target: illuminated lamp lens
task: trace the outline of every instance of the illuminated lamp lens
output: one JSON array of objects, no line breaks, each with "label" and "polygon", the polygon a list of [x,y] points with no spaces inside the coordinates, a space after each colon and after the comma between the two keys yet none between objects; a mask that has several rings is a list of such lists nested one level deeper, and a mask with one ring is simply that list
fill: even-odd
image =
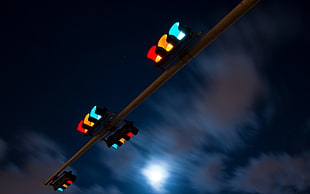
[{"label": "illuminated lamp lens", "polygon": [[74,181],[68,180],[67,183],[72,184],[73,182]]},{"label": "illuminated lamp lens", "polygon": [[118,141],[124,144],[125,143],[125,139],[123,138],[119,139]]},{"label": "illuminated lamp lens", "polygon": [[182,40],[185,36],[185,32],[184,34],[181,30],[177,37],[178,40]]},{"label": "illuminated lamp lens", "polygon": [[118,146],[117,144],[113,144],[112,146],[115,150],[116,148],[117,150]]},{"label": "illuminated lamp lens", "polygon": [[65,191],[61,188],[58,188],[57,190],[63,192],[61,191]]},{"label": "illuminated lamp lens", "polygon": [[69,186],[65,184],[61,185],[65,188],[67,188]]},{"label": "illuminated lamp lens", "polygon": [[125,134],[131,138],[133,137],[133,133],[132,132],[128,132],[130,133]]},{"label": "illuminated lamp lens", "polygon": [[159,55],[157,55],[155,61],[157,64],[160,60],[161,62],[162,57]]}]

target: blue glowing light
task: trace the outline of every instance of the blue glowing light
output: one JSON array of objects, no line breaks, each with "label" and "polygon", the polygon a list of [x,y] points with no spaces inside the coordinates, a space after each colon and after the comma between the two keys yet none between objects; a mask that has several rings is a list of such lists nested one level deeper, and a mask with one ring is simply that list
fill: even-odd
[{"label": "blue glowing light", "polygon": [[102,118],[102,116],[98,114],[96,114],[96,108],[98,107],[94,106],[91,111],[90,113],[90,117],[94,118],[94,119],[98,120]]},{"label": "blue glowing light", "polygon": [[57,190],[63,192],[61,191],[65,191],[61,188],[58,188]]},{"label": "blue glowing light", "polygon": [[175,22],[177,23],[173,24],[169,31],[169,35],[175,36],[178,40],[182,40],[186,35],[183,31],[179,30],[179,22]]},{"label": "blue glowing light", "polygon": [[112,146],[115,150],[116,148],[117,150],[118,146],[117,144],[113,144]]}]

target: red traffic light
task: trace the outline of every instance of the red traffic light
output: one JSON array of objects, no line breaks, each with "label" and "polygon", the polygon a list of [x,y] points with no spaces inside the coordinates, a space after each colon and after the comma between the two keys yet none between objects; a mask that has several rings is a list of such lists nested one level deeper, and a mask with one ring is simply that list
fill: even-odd
[{"label": "red traffic light", "polygon": [[157,48],[156,46],[152,46],[149,50],[147,54],[147,58],[148,58],[152,60],[156,63],[159,63],[162,59],[163,57],[160,55],[156,53],[156,48]]},{"label": "red traffic light", "polygon": [[128,132],[126,135],[131,138],[133,137],[133,133],[132,132]]},{"label": "red traffic light", "polygon": [[77,130],[85,134],[88,132],[88,129],[83,128],[82,126],[84,122],[82,121],[84,120],[81,120],[78,125],[77,128]]}]

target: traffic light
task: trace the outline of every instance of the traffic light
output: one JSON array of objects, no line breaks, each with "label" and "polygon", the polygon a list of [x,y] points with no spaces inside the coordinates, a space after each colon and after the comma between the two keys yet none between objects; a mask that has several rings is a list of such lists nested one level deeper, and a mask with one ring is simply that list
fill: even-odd
[{"label": "traffic light", "polygon": [[72,171],[66,172],[68,171],[64,171],[56,180],[56,181],[51,184],[53,187],[55,191],[59,191],[61,192],[63,191],[72,184],[76,181],[76,176],[72,174]]},{"label": "traffic light", "polygon": [[85,134],[86,135],[90,135],[93,130],[99,125],[101,121],[106,119],[109,115],[108,110],[105,108],[98,108],[95,106],[94,106],[89,113],[86,114],[83,120],[80,121],[77,127],[77,130]]},{"label": "traffic light", "polygon": [[153,61],[159,66],[163,64],[173,55],[174,51],[178,49],[182,43],[183,43],[189,38],[193,35],[190,29],[182,26],[181,27],[179,22],[177,22],[173,24],[169,30],[168,34],[165,34],[159,39],[158,43],[150,48],[147,54],[147,58],[151,59]]},{"label": "traffic light", "polygon": [[130,138],[134,137],[132,136],[138,134],[138,130],[135,126],[134,128],[133,122],[129,121],[126,121],[126,123],[112,135],[107,138],[106,143],[108,147],[112,147],[116,149],[121,146],[126,142],[124,141],[130,141]]},{"label": "traffic light", "polygon": [[95,106],[94,106],[90,112],[90,114],[89,121],[96,122],[102,119],[106,119],[109,116],[107,108],[99,108]]}]

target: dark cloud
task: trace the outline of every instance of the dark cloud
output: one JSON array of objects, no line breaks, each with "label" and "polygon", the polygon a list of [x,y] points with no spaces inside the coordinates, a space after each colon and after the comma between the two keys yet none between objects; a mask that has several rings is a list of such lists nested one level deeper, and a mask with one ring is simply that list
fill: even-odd
[{"label": "dark cloud", "polygon": [[225,156],[221,154],[209,154],[204,152],[200,154],[200,158],[197,164],[190,169],[190,172],[188,172],[188,178],[193,188],[197,190],[198,192],[203,193],[217,193],[221,191],[224,187],[225,185],[224,174],[225,176],[224,167],[225,167],[224,162],[226,156]]},{"label": "dark cloud", "polygon": [[196,88],[190,93],[179,88],[185,87],[173,85],[162,90],[157,96],[148,101],[148,105],[160,115],[164,119],[152,126],[146,126],[152,138],[150,143],[152,146],[152,141],[161,142],[160,147],[167,152],[184,152],[188,153],[190,149],[195,149],[200,146],[215,143],[217,147],[227,150],[232,150],[242,146],[242,140],[240,134],[243,126],[250,125],[257,129],[257,119],[253,109],[257,100],[264,96],[267,89],[265,82],[256,69],[255,64],[250,57],[245,55],[240,52],[229,54],[220,52],[211,58],[207,55],[203,55],[199,57],[193,69],[203,76],[203,81],[198,83],[189,79],[188,87]]},{"label": "dark cloud", "polygon": [[270,194],[268,193],[278,194],[308,193],[310,190],[310,152],[306,152],[299,155],[291,156],[285,153],[281,154],[263,154],[259,157],[251,160],[247,166],[240,168],[236,170],[235,175],[231,182],[231,187],[238,192],[243,192],[263,194]]},{"label": "dark cloud", "polygon": [[90,194],[121,194],[120,190],[116,187],[115,186],[111,186],[107,188],[103,188],[102,186],[98,185],[93,185],[92,187],[87,189],[77,191],[79,192],[77,193]]},{"label": "dark cloud", "polygon": [[257,122],[256,116],[253,110],[254,106],[258,99],[259,99],[265,95],[266,86],[261,76],[256,69],[256,65],[251,57],[246,55],[242,52],[223,53],[219,52],[212,60],[207,60],[207,56],[200,58],[199,62],[202,69],[206,69],[206,76],[209,77],[208,81],[204,84],[209,87],[201,88],[201,94],[198,99],[194,101],[195,107],[199,113],[200,117],[205,122],[201,127],[221,143],[220,147],[230,150],[240,147],[242,143],[239,134],[245,125],[250,125],[256,128]]},{"label": "dark cloud", "polygon": [[39,134],[31,132],[24,132],[24,141],[20,142],[17,149],[12,146],[10,151],[18,151],[10,154],[19,154],[23,161],[23,165],[18,165],[13,161],[6,161],[6,165],[0,170],[0,186],[3,192],[7,194],[19,194],[23,193],[28,194],[32,193],[36,194],[43,193],[54,193],[53,189],[48,187],[43,184],[44,180],[43,179],[53,172],[53,170],[60,166],[66,159],[60,154],[58,154],[60,147],[56,145],[53,141]]},{"label": "dark cloud", "polygon": [[[253,104],[257,98],[262,92],[263,88],[263,84],[256,70],[252,60],[247,56],[241,53],[231,53],[229,54],[222,54],[217,59],[215,70],[211,75],[212,76],[210,80],[209,89],[205,91],[202,101],[204,106],[203,108],[207,115],[216,125],[225,127],[235,125],[246,117],[253,106]],[[206,65],[209,63],[201,61],[202,65]]]},{"label": "dark cloud", "polygon": [[[62,148],[49,138],[41,134],[28,131],[23,131],[24,140],[18,145],[19,149],[22,153],[23,161],[23,165],[16,165],[16,163],[12,161],[6,161],[6,165],[0,169],[0,182],[1,192],[7,194],[40,194],[45,193],[49,194],[56,193],[51,186],[46,186],[42,183],[67,160],[61,153]],[[75,183],[65,192],[79,194],[79,193],[96,194],[102,193],[113,194],[118,194],[122,193],[116,187],[112,186],[104,188],[97,185],[90,188],[86,188],[78,187]],[[7,144],[1,139],[0,150],[2,151],[6,151]],[[70,168],[65,170],[71,170],[78,174],[79,172]]]},{"label": "dark cloud", "polygon": [[6,142],[4,140],[0,139],[0,162],[5,159],[5,157],[7,152],[8,146]]}]

